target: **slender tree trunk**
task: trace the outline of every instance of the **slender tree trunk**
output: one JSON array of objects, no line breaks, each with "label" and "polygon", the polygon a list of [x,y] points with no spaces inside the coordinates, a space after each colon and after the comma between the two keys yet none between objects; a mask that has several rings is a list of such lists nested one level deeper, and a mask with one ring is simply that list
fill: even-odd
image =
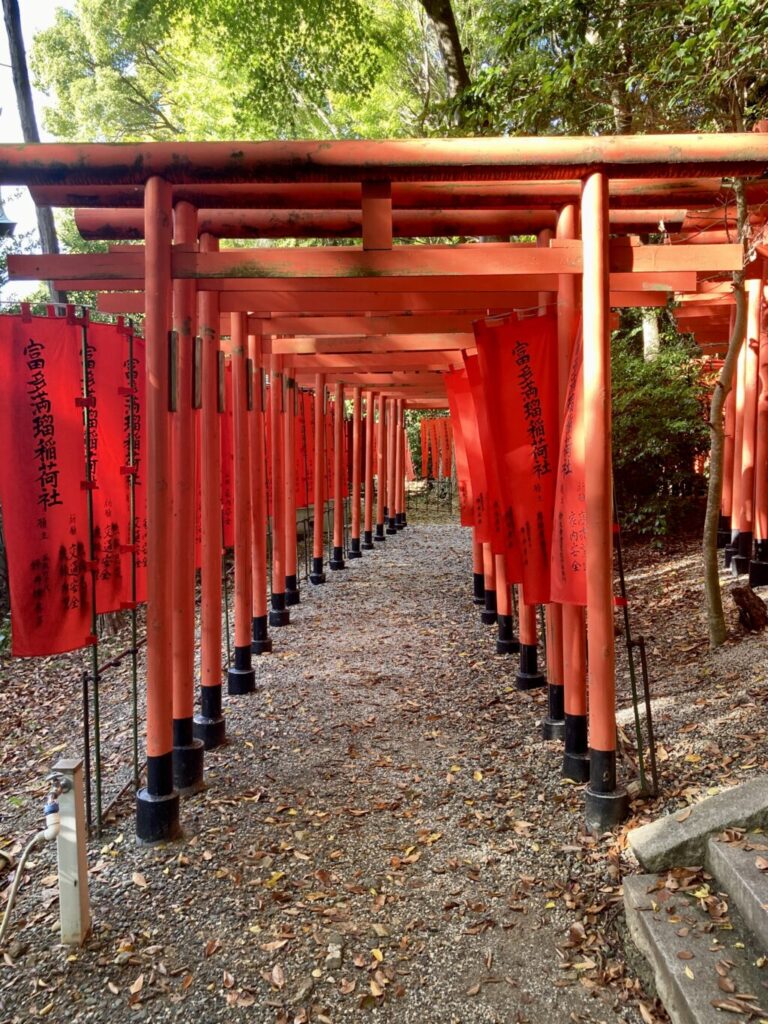
[{"label": "slender tree trunk", "polygon": [[[448,94],[451,100],[456,100],[471,83],[462,48],[457,24],[451,0],[420,0],[436,32],[441,53],[445,66],[448,90]],[[461,123],[461,108],[457,107],[454,117],[456,125]]]},{"label": "slender tree trunk", "polygon": [[649,362],[655,360],[659,354],[660,348],[660,338],[658,316],[656,310],[652,307],[642,309],[642,318],[643,352],[644,361]]},{"label": "slender tree trunk", "polygon": [[[24,141],[28,143],[40,143],[40,138],[35,113],[22,32],[18,0],[2,0],[4,17],[8,39],[14,85]],[[46,253],[59,253],[58,239],[52,212],[49,207],[36,207],[42,251]],[[52,282],[47,282],[52,300],[58,302],[67,302],[66,293],[59,293],[54,290]]]},{"label": "slender tree trunk", "polygon": [[[709,424],[711,441],[708,490],[702,549],[709,639],[710,647],[715,648],[724,642],[727,634],[720,586],[717,541],[722,495],[724,454],[724,404],[732,385],[734,372],[746,331],[747,306],[743,270],[733,273],[733,286],[735,301],[735,316],[725,359],[713,391],[710,408]],[[747,207],[743,182],[736,178],[734,185],[738,214],[739,238],[743,240],[747,221]]]}]

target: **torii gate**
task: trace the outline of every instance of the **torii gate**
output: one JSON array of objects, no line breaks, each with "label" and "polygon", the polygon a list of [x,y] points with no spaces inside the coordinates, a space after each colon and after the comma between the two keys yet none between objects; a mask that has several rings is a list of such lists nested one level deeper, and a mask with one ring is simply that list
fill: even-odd
[{"label": "torii gate", "polygon": [[[440,401],[442,370],[469,345],[467,329],[473,316],[557,293],[563,339],[574,332],[579,276],[583,311],[585,413],[590,426],[590,456],[586,467],[589,708],[584,690],[583,612],[568,604],[554,614],[559,679],[550,677],[550,709],[565,726],[566,757],[586,763],[588,714],[589,784],[586,794],[587,821],[598,828],[621,819],[627,794],[617,785],[613,608],[609,326],[611,305],[660,304],[669,292],[697,293],[702,272],[714,280],[742,267],[742,248],[719,234],[698,245],[640,244],[627,233],[677,229],[689,243],[699,226],[685,227],[689,209],[713,206],[722,195],[721,176],[758,176],[768,164],[768,139],[758,134],[584,138],[417,140],[390,142],[202,143],[127,145],[42,145],[0,148],[0,184],[31,185],[37,202],[55,205],[144,208],[138,222],[132,210],[79,214],[84,232],[119,239],[143,236],[145,244],[105,254],[10,258],[10,275],[111,292],[101,307],[146,313],[148,409],[148,526],[147,787],[137,795],[137,832],[142,839],[168,838],[179,829],[179,804],[173,776],[173,747],[183,747],[190,734],[174,737],[174,692],[168,675],[173,653],[172,613],[178,606],[162,558],[171,548],[169,434],[184,434],[183,420],[168,412],[167,338],[172,323],[181,331],[193,316],[196,285],[203,347],[203,390],[211,389],[222,313],[229,314],[242,352],[244,335],[262,339],[259,353],[279,376],[289,359],[297,375],[321,373],[326,381],[424,402]],[[217,237],[358,237],[363,247],[218,250]],[[508,244],[393,246],[393,238],[465,234],[539,233],[539,245]],[[220,717],[220,686],[204,686],[204,712],[214,724]],[[204,619],[219,613],[215,588],[204,584]],[[748,198],[759,202],[767,188],[758,182]]]}]

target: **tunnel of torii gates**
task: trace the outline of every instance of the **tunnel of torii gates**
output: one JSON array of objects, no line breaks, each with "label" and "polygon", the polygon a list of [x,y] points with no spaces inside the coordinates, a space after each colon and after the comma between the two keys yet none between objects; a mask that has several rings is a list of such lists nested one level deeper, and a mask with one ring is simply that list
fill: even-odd
[{"label": "tunnel of torii gates", "polygon": [[[137,792],[137,835],[146,842],[170,838],[179,831],[179,790],[193,789],[202,776],[202,750],[223,742],[222,696],[218,378],[222,348],[231,353],[235,400],[235,667],[229,678],[230,693],[254,689],[251,655],[269,650],[268,628],[286,625],[297,566],[291,483],[280,404],[272,400],[270,452],[274,497],[271,606],[268,610],[262,406],[245,398],[268,374],[273,395],[290,382],[317,390],[316,416],[322,426],[327,392],[353,402],[351,557],[404,524],[404,409],[447,408],[445,377],[475,346],[472,323],[492,315],[545,308],[556,311],[560,418],[579,323],[583,345],[583,427],[589,440],[584,470],[586,517],[586,605],[547,604],[549,713],[544,735],[564,738],[563,774],[586,786],[586,819],[591,828],[612,825],[626,814],[627,792],[617,783],[611,456],[610,332],[616,307],[662,307],[674,295],[678,322],[713,360],[725,353],[734,307],[731,273],[745,266],[749,304],[747,335],[726,417],[728,440],[722,523],[734,565],[762,584],[768,577],[768,346],[761,322],[765,249],[760,243],[768,185],[768,134],[253,143],[50,144],[0,147],[0,185],[29,186],[38,205],[74,207],[82,237],[114,241],[108,253],[9,257],[9,278],[53,280],[57,289],[95,289],[103,312],[145,315],[147,408],[147,542],[146,787]],[[188,390],[199,355],[201,369],[202,579],[200,713],[195,715],[194,435],[192,397],[169,402],[171,337],[178,379]],[[500,620],[509,620],[512,605],[504,558],[477,542],[473,546],[474,582],[494,593]],[[542,679],[536,669],[536,616],[519,594],[520,688]],[[745,178],[754,241],[748,252],[736,242],[734,193],[722,178]],[[220,248],[221,239],[361,239],[361,244]],[[323,582],[323,515],[314,515],[313,582]],[[335,501],[332,568],[343,566],[342,501]],[[317,452],[315,508],[323,508],[321,443]],[[335,495],[340,494],[342,444],[335,444]],[[381,425],[374,466],[373,418]],[[461,244],[430,244],[430,239],[460,238]]]}]

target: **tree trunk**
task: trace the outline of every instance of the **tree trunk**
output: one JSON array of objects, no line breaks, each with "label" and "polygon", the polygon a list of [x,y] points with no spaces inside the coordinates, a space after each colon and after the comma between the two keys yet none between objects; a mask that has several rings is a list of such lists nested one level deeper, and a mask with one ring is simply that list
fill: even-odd
[{"label": "tree trunk", "polygon": [[655,360],[659,354],[660,348],[660,338],[658,317],[655,308],[642,308],[643,357],[645,362],[649,362]]},{"label": "tree trunk", "polygon": [[[14,85],[24,141],[28,143],[40,143],[40,138],[35,113],[23,39],[18,0],[2,0],[4,17],[8,39]],[[59,253],[59,248],[57,235],[52,212],[49,207],[37,207],[36,211],[42,251],[46,253]],[[66,293],[59,293],[54,290],[52,282],[47,282],[53,302],[67,302]]]},{"label": "tree trunk", "polygon": [[420,0],[435,29],[440,49],[445,65],[449,97],[455,100],[470,84],[470,78],[466,65],[451,0]]},{"label": "tree trunk", "polygon": [[[726,397],[732,386],[734,371],[746,331],[747,306],[743,270],[733,273],[733,286],[735,302],[735,316],[725,359],[713,391],[710,408],[709,424],[711,441],[708,490],[702,549],[709,639],[711,649],[720,646],[725,640],[727,634],[720,586],[717,540],[722,498],[724,451],[724,408]],[[747,208],[743,182],[736,178],[734,185],[738,214],[739,238],[743,239],[747,221]]]}]

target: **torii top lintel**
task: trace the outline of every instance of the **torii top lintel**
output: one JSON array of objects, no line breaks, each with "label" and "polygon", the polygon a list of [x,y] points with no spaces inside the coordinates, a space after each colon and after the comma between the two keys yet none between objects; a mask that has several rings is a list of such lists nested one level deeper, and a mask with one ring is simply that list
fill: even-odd
[{"label": "torii top lintel", "polygon": [[633,136],[507,138],[371,141],[212,142],[113,144],[81,144],[63,143],[17,145],[0,147],[0,184],[143,184],[156,175],[173,183],[407,181],[460,181],[581,178],[598,169],[613,177],[671,177],[719,175],[756,176],[768,168],[768,135],[743,133]]}]

